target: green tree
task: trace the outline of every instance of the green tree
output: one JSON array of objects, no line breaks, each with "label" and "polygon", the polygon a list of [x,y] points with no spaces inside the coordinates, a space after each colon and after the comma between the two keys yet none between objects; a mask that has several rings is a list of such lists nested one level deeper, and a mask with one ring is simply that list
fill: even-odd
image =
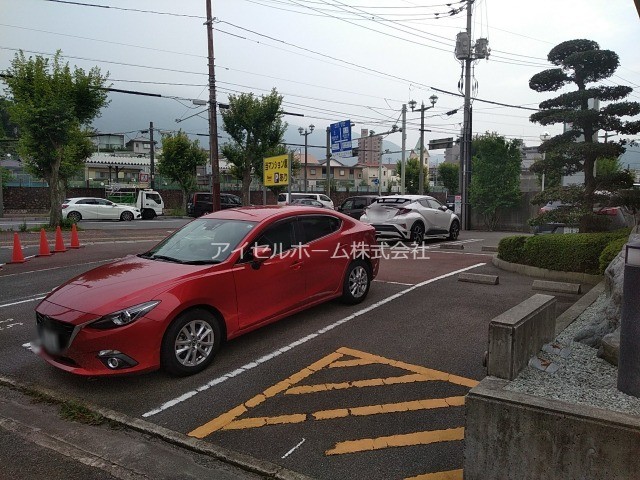
[{"label": "green tree", "polygon": [[254,175],[262,179],[264,158],[288,153],[286,147],[282,143],[287,124],[282,119],[281,106],[282,98],[274,88],[269,95],[264,95],[259,98],[251,94],[229,95],[229,108],[222,112],[223,128],[229,135],[232,141],[222,147],[222,153],[232,165],[230,169],[233,176],[242,181],[242,192],[243,204],[248,205],[250,201],[250,186]]},{"label": "green tree", "polygon": [[9,107],[12,103],[6,98],[0,96],[0,156],[4,158],[8,154],[17,157],[18,129],[17,125],[13,124],[10,119],[9,112]]},{"label": "green tree", "polygon": [[160,174],[166,176],[179,185],[183,193],[182,209],[186,212],[186,206],[188,194],[194,191],[196,183],[196,166],[207,164],[208,154],[199,146],[198,140],[191,141],[185,132],[180,131],[176,134],[167,134],[163,135],[162,147],[162,154],[159,159],[158,170]]},{"label": "green tree", "polygon": [[[634,134],[640,132],[640,121],[625,121],[622,117],[639,115],[640,103],[636,102],[621,101],[634,90],[630,87],[618,85],[614,86],[599,85],[590,87],[589,84],[598,83],[612,76],[619,65],[619,57],[614,51],[600,49],[598,43],[590,40],[578,39],[560,43],[549,52],[548,59],[556,68],[547,69],[533,76],[529,81],[530,88],[538,92],[553,92],[573,83],[578,88],[542,102],[539,106],[540,111],[531,115],[530,121],[544,125],[562,123],[569,126],[564,133],[551,138],[541,145],[540,152],[546,152],[550,160],[563,175],[584,172],[585,181],[581,204],[582,215],[581,230],[588,231],[593,215],[593,206],[597,199],[595,193],[599,188],[595,170],[596,158],[617,157],[623,152],[623,142],[613,143],[598,143],[596,136],[599,130],[624,134]],[[542,204],[549,199],[563,200],[563,189],[555,188],[538,197],[537,202]],[[609,103],[598,110],[589,107],[592,100]]]},{"label": "green tree", "polygon": [[520,148],[522,142],[518,140],[508,140],[494,133],[488,133],[474,139],[472,143],[472,175],[470,187],[470,203],[472,208],[483,216],[485,224],[489,230],[494,230],[499,222],[500,209],[516,205],[520,199],[520,172],[522,156]]},{"label": "green tree", "polygon": [[441,163],[438,167],[438,175],[442,182],[445,187],[450,195],[454,195],[458,193],[459,181],[459,165],[452,163]]},{"label": "green tree", "polygon": [[52,61],[40,56],[26,58],[21,50],[15,57],[5,73],[4,80],[7,84],[11,102],[8,108],[11,120],[19,129],[18,152],[32,174],[47,181],[49,185],[51,207],[50,226],[59,225],[61,218],[61,205],[65,195],[66,181],[84,165],[84,160],[92,154],[93,146],[87,135],[90,122],[99,115],[101,109],[108,104],[105,86],[106,79],[95,66],[88,73],[76,67],[72,70],[68,65],[61,62],[61,51],[57,52]]},{"label": "green tree", "polygon": [[[419,194],[419,183],[420,161],[416,158],[411,158],[406,161],[405,186],[405,190],[407,194]],[[400,177],[402,174],[402,162],[397,162],[397,172]],[[425,165],[423,169],[424,175],[423,179],[428,179],[428,169]],[[424,182],[424,191],[429,192],[429,185],[427,181]]]}]

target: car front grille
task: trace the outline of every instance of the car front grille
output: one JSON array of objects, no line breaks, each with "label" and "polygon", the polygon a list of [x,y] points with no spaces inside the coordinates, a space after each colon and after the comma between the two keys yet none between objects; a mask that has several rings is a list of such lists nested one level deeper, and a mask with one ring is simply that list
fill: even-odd
[{"label": "car front grille", "polygon": [[64,351],[69,345],[76,327],[71,324],[57,320],[51,317],[36,312],[36,323],[38,335],[45,350],[51,354],[57,355]]}]

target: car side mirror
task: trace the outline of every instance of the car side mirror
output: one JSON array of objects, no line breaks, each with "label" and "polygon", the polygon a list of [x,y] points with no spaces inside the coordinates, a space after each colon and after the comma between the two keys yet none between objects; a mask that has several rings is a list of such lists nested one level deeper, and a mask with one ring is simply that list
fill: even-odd
[{"label": "car side mirror", "polygon": [[446,212],[448,210],[449,210],[447,206],[446,205],[442,205],[439,207],[439,211],[440,209],[441,211]]},{"label": "car side mirror", "polygon": [[253,269],[257,270],[261,267],[262,263],[269,259],[273,255],[273,251],[271,247],[267,246],[254,246],[251,251],[253,259],[251,264]]}]

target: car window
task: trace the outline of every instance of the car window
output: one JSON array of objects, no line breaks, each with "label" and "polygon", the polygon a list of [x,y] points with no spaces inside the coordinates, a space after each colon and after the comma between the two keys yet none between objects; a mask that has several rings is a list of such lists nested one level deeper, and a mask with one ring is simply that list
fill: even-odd
[{"label": "car window", "polygon": [[76,204],[87,205],[95,205],[96,203],[96,201],[92,199],[81,199],[77,201],[76,200]]},{"label": "car window", "polygon": [[407,198],[389,197],[382,197],[375,200],[376,203],[385,204],[400,204],[409,203],[413,201]]},{"label": "car window", "polygon": [[212,202],[212,195],[210,194],[204,194],[200,193],[202,194],[196,194],[196,202]]},{"label": "car window", "polygon": [[279,254],[287,250],[291,249],[295,242],[295,220],[287,220],[279,222],[265,230],[255,241],[253,245],[262,246],[268,246],[273,250],[274,255]]},{"label": "car window", "polygon": [[153,258],[163,256],[182,262],[193,262],[216,263],[226,260],[234,250],[253,228],[256,223],[247,221],[214,219],[197,219],[189,223],[148,252],[142,256]]},{"label": "car window", "polygon": [[155,201],[155,203],[160,204],[162,203],[161,199],[159,194],[151,194],[147,193],[146,196],[149,199]]},{"label": "car window", "polygon": [[286,198],[287,200],[286,194],[279,194],[278,197],[278,201],[281,202],[286,202]]},{"label": "car window", "polygon": [[341,220],[335,217],[326,215],[322,216],[315,216],[310,215],[299,217],[299,221],[302,227],[304,243],[308,243],[320,238],[331,234],[339,230],[341,225]]},{"label": "car window", "polygon": [[239,198],[235,196],[231,195],[228,198],[228,202],[231,204],[237,205],[241,205],[241,202]]},{"label": "car window", "polygon": [[94,202],[95,204],[103,206],[109,206],[114,205],[113,203],[107,200],[101,199],[95,199]]},{"label": "car window", "polygon": [[428,201],[431,206],[431,208],[437,209],[441,207],[442,206],[437,200],[433,199],[429,199]]},{"label": "car window", "polygon": [[356,199],[354,203],[353,208],[358,209],[363,209],[367,206],[366,199],[362,198],[358,198],[360,199]]},{"label": "car window", "polygon": [[324,195],[320,195],[320,200],[327,202],[330,202],[331,200],[328,196]]},{"label": "car window", "polygon": [[345,201],[342,206],[342,209],[350,209],[354,208],[354,200],[350,199],[349,199]]}]

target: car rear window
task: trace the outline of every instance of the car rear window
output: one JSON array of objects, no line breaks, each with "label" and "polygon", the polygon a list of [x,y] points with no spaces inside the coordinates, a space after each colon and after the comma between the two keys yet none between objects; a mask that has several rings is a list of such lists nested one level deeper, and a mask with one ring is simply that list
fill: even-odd
[{"label": "car rear window", "polygon": [[377,203],[386,204],[402,204],[413,201],[413,200],[405,198],[389,197],[381,197],[376,200]]}]

